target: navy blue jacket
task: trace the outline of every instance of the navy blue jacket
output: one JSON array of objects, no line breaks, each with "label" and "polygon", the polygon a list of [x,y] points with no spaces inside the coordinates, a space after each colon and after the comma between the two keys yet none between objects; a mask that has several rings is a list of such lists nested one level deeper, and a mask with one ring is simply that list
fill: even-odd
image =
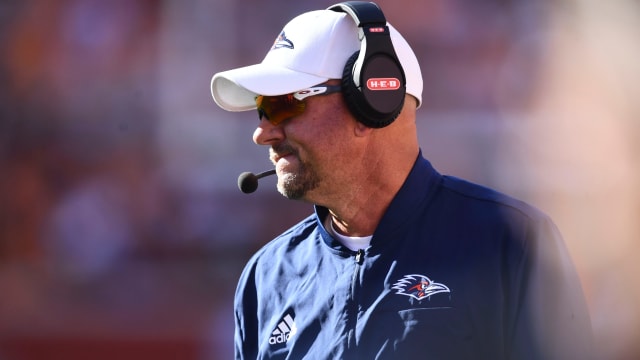
[{"label": "navy blue jacket", "polygon": [[556,227],[548,217],[529,205],[489,189],[455,178],[441,175],[420,155],[406,181],[393,200],[374,233],[369,247],[363,251],[351,251],[332,238],[323,226],[328,210],[317,206],[315,214],[302,221],[260,249],[246,265],[237,288],[235,303],[236,328],[235,345],[236,359],[586,359],[591,351],[590,322],[579,279]]}]

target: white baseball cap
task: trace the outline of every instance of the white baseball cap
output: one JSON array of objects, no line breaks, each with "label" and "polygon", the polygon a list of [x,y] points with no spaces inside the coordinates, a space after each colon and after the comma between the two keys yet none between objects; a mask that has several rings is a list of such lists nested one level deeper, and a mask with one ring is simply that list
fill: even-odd
[{"label": "white baseball cap", "polygon": [[[330,79],[341,79],[346,62],[360,47],[358,36],[358,29],[353,19],[346,13],[329,10],[316,10],[299,15],[286,24],[262,62],[254,65],[234,69],[214,74],[211,83],[211,90],[214,101],[222,108],[228,111],[243,111],[256,109],[255,99],[256,95],[276,96],[296,92],[325,82]],[[391,39],[396,53],[405,73],[406,79],[406,92],[417,99],[419,108],[422,101],[423,82],[419,64],[415,55],[410,46],[395,28],[389,24]]]}]

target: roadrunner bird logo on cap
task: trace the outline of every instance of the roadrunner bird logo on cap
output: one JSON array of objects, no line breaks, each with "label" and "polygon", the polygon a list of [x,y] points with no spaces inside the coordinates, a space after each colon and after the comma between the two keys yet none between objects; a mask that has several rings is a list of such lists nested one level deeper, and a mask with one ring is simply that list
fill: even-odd
[{"label": "roadrunner bird logo on cap", "polygon": [[422,300],[438,293],[444,293],[442,292],[450,293],[450,289],[443,284],[434,282],[424,275],[413,274],[411,275],[406,275],[392,286],[392,289],[396,290],[396,294],[408,296],[418,300]]},{"label": "roadrunner bird logo on cap", "polygon": [[292,41],[289,40],[286,36],[284,31],[282,31],[279,35],[274,42],[272,49],[273,50],[281,48],[285,48],[294,49],[294,45]]}]

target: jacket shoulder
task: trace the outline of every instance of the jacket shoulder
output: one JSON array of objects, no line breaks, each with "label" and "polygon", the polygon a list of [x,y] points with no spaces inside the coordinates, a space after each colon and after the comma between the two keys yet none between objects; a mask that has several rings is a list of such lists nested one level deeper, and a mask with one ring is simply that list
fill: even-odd
[{"label": "jacket shoulder", "polygon": [[549,221],[549,216],[536,207],[524,201],[520,200],[488,187],[452,176],[442,176],[442,189],[445,193],[448,199],[456,198],[460,201],[472,206],[486,209],[484,210],[495,209],[504,213],[510,213],[515,216],[522,216],[531,221]]}]

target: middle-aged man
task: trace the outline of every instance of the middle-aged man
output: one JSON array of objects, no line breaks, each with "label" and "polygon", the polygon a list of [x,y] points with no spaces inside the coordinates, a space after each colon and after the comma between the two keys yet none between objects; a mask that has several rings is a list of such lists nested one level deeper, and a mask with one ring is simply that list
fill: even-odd
[{"label": "middle-aged man", "polygon": [[303,13],[284,26],[262,63],[218,73],[212,79],[212,94],[217,104],[228,111],[258,110],[259,122],[252,139],[258,144],[268,146],[278,179],[277,188],[285,197],[315,204],[315,212],[264,246],[248,262],[239,281],[235,299],[235,349],[236,359],[586,359],[591,353],[590,323],[578,276],[555,225],[544,213],[522,202],[482,186],[438,173],[421,154],[416,131],[416,109],[422,105],[422,79],[419,64],[410,46],[373,3],[351,2],[338,4],[329,9]]}]

